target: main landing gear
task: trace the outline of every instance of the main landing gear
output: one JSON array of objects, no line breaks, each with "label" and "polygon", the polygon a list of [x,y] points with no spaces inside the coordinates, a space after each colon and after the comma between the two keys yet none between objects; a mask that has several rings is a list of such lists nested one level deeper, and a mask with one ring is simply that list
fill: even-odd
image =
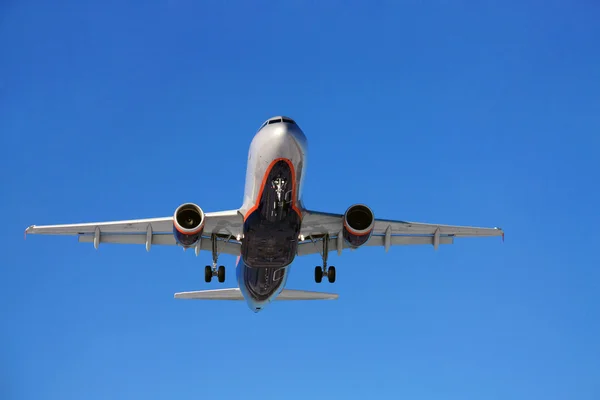
[{"label": "main landing gear", "polygon": [[328,276],[327,277],[330,283],[334,283],[336,278],[336,271],[334,266],[331,266],[327,268],[326,266],[316,266],[315,269],[315,282],[317,283],[321,283],[324,276]]},{"label": "main landing gear", "polygon": [[205,282],[210,283],[212,279],[213,276],[217,276],[220,283],[223,283],[225,280],[225,267],[222,265],[217,268],[216,265],[213,264],[212,268],[210,265],[205,266]]},{"label": "main landing gear", "polygon": [[205,266],[205,282],[210,283],[213,276],[217,276],[219,282],[222,283],[225,281],[225,267],[222,265],[217,267],[218,260],[217,243],[217,239],[216,235],[212,235],[211,239],[212,245],[212,255],[213,261],[212,266],[209,265]]},{"label": "main landing gear", "polygon": [[316,283],[321,283],[323,277],[327,277],[330,283],[334,283],[336,279],[336,270],[334,266],[327,267],[327,262],[329,250],[328,251],[329,235],[326,235],[323,239],[323,250],[322,254],[323,266],[315,266],[315,273],[314,277]]}]

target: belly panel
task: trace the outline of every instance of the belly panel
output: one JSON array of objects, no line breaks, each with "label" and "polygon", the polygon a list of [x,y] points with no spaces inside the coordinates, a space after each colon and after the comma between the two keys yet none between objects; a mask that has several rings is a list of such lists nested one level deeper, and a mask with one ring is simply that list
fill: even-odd
[{"label": "belly panel", "polygon": [[301,225],[301,213],[296,204],[296,181],[292,163],[286,159],[280,159],[272,162],[263,179],[256,204],[247,211],[244,224],[244,240],[242,241],[241,256],[246,265],[253,268],[267,268],[287,266],[294,260],[297,251],[298,237]]}]

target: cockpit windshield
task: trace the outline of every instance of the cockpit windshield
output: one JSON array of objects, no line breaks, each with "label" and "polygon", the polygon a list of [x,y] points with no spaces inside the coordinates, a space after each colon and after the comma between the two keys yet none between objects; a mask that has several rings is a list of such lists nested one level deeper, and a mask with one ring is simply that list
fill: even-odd
[{"label": "cockpit windshield", "polygon": [[294,125],[296,125],[295,121],[292,119],[285,117],[276,117],[268,120],[263,123],[259,129],[259,131],[265,127],[267,125],[275,124],[280,123],[286,123]]}]

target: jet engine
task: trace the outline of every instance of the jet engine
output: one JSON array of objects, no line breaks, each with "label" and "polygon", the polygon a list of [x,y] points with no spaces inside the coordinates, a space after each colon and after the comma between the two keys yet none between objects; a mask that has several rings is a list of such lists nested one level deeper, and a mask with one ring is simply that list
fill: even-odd
[{"label": "jet engine", "polygon": [[176,241],[181,245],[186,248],[194,246],[199,241],[203,231],[205,222],[205,216],[203,210],[198,205],[191,203],[185,203],[178,207],[175,211],[173,218],[173,231]]},{"label": "jet engine", "polygon": [[355,204],[348,208],[344,215],[343,224],[343,236],[346,242],[352,247],[359,247],[365,244],[369,239],[373,231],[375,223],[374,215],[370,208],[365,205],[359,204]]}]

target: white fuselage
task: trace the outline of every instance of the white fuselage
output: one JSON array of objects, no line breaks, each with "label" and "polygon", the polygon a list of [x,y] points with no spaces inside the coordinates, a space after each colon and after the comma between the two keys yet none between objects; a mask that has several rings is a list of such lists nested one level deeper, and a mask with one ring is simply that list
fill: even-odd
[{"label": "white fuselage", "polygon": [[261,186],[270,164],[275,160],[283,158],[291,161],[294,168],[296,179],[296,203],[301,207],[301,191],[304,180],[304,172],[306,167],[307,139],[299,126],[286,123],[276,123],[265,126],[256,133],[250,145],[248,157],[243,204],[240,210],[244,216],[247,211],[255,205],[260,192]]}]

